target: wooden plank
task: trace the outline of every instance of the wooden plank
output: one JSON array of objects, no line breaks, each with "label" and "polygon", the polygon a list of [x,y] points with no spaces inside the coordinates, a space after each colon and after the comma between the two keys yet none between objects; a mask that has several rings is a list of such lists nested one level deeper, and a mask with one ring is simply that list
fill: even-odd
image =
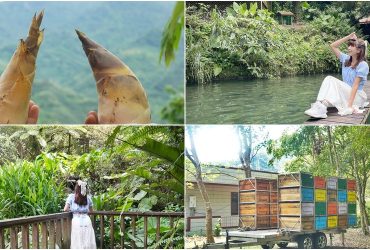
[{"label": "wooden plank", "polygon": [[49,248],[51,249],[55,249],[56,247],[56,241],[55,232],[56,234],[55,225],[55,220],[51,220],[49,226]]},{"label": "wooden plank", "polygon": [[56,243],[59,249],[60,248],[62,247],[62,229],[61,220],[56,220]]},{"label": "wooden plank", "polygon": [[5,249],[5,240],[4,229],[0,228],[0,249]]},{"label": "wooden plank", "polygon": [[68,218],[67,220],[66,218],[61,220],[62,224],[62,248],[65,249],[69,248],[68,243],[68,236],[69,238],[68,233],[69,235],[68,228]]},{"label": "wooden plank", "polygon": [[33,223],[32,226],[32,245],[33,249],[39,249],[39,232],[38,223]]},{"label": "wooden plank", "polygon": [[[136,236],[136,217],[134,216],[131,217],[131,222],[132,234],[135,238]],[[134,240],[131,241],[132,248],[136,248],[136,245]]]},{"label": "wooden plank", "polygon": [[110,219],[110,248],[113,249],[114,249],[114,216],[111,216]]},{"label": "wooden plank", "polygon": [[100,249],[103,249],[104,243],[104,215],[100,215]]},{"label": "wooden plank", "polygon": [[124,216],[120,216],[120,221],[121,237],[121,249],[125,248],[124,246],[125,230],[125,223]]},{"label": "wooden plank", "polygon": [[16,227],[11,227],[10,230],[10,248],[15,249],[19,248],[18,247],[18,239],[16,229]]},{"label": "wooden plank", "polygon": [[41,247],[42,249],[46,249],[48,246],[48,231],[47,224],[46,222],[42,222],[41,225]]},{"label": "wooden plank", "polygon": [[146,215],[144,218],[144,246],[145,250],[147,248],[148,238],[148,224],[147,226],[148,221],[148,217]]},{"label": "wooden plank", "polygon": [[[336,108],[329,108],[328,111],[328,117],[324,119],[317,119],[311,118],[307,120],[304,124],[316,125],[323,124],[328,124],[326,125],[334,124],[355,125],[361,124],[365,124],[369,115],[370,111],[369,106],[369,105],[364,108],[366,110],[361,114],[355,114],[344,116],[340,116],[338,113]],[[364,86],[363,90],[364,90],[368,97],[370,96],[370,81],[368,81]]]},{"label": "wooden plank", "polygon": [[159,217],[157,217],[156,232],[156,241],[159,242],[160,238],[160,224],[161,218]]},{"label": "wooden plank", "polygon": [[[170,217],[170,229],[173,229],[174,227],[174,217]],[[173,241],[171,241],[171,243],[169,247],[172,249],[173,247]]]},{"label": "wooden plank", "polygon": [[22,225],[22,248],[25,249],[29,249],[29,226],[27,223],[26,225]]}]

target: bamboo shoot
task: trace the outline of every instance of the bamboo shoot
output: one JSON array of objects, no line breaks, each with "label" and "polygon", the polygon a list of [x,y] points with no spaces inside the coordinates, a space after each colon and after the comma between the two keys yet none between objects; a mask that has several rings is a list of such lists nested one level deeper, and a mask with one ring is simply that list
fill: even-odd
[{"label": "bamboo shoot", "polygon": [[131,123],[138,124],[151,123],[151,118],[150,109],[145,90],[138,79],[129,67],[122,62],[119,58],[89,38],[82,32],[75,30],[80,40],[93,72],[96,82],[99,101],[98,106],[98,122],[101,124],[124,124]]},{"label": "bamboo shoot", "polygon": [[36,60],[39,49],[43,39],[43,30],[39,30],[43,17],[43,11],[39,14],[34,16],[30,27],[28,36],[25,40],[21,39],[19,44],[9,63],[0,77],[0,123],[5,124],[24,124],[27,120],[32,87],[36,69]]}]

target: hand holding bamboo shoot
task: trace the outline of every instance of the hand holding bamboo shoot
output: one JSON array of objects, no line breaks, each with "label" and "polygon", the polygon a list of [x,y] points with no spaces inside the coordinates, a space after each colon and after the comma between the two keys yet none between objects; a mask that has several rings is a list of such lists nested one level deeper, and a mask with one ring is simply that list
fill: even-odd
[{"label": "hand holding bamboo shoot", "polygon": [[88,58],[91,67],[96,81],[99,99],[98,110],[98,122],[101,124],[125,124],[129,123],[142,124],[151,122],[149,105],[145,91],[143,87],[135,75],[128,66],[123,63],[119,58],[89,38],[82,32],[76,30],[78,36],[83,46],[85,53]]},{"label": "hand holding bamboo shoot", "polygon": [[38,15],[34,15],[29,31],[28,37],[25,40],[21,39],[19,44],[9,63],[0,77],[0,123],[5,124],[23,124],[27,122],[28,116],[31,93],[33,81],[36,69],[36,60],[39,49],[43,39],[43,30],[40,30],[40,26],[43,18],[43,11]]}]

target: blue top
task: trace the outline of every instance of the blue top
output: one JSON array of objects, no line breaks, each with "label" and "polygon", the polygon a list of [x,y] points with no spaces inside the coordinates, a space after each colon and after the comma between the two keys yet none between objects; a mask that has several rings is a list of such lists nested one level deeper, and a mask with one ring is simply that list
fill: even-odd
[{"label": "blue top", "polygon": [[94,206],[93,205],[92,201],[90,196],[87,196],[87,205],[80,205],[76,204],[74,200],[75,200],[75,194],[70,194],[67,199],[66,202],[67,205],[68,203],[70,207],[70,211],[74,213],[88,213],[90,207]]},{"label": "blue top", "polygon": [[367,80],[367,76],[369,73],[369,67],[366,61],[361,61],[354,70],[351,66],[345,67],[345,61],[349,59],[351,57],[350,56],[341,52],[340,55],[340,61],[342,64],[342,75],[343,81],[352,87],[355,79],[356,77],[360,77],[361,79],[358,89],[358,90],[362,90],[364,85],[365,84]]}]

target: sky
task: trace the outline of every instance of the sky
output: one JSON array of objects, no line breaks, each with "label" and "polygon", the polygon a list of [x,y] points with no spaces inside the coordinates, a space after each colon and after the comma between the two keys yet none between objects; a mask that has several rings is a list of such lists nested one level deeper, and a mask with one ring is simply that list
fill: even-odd
[{"label": "sky", "polygon": [[[204,125],[202,126],[197,126],[197,132],[195,135],[195,145],[200,162],[204,162],[209,163],[223,161],[232,161],[238,159],[239,145],[239,140],[235,132],[235,125]],[[266,126],[251,125],[255,131],[261,131],[258,135],[258,137],[263,138],[267,133],[267,138],[275,140],[280,138],[286,130],[290,134],[297,130],[300,126],[286,125],[264,125]],[[186,136],[186,147],[189,147],[189,141]],[[261,142],[257,139],[251,143],[256,144]]]}]

